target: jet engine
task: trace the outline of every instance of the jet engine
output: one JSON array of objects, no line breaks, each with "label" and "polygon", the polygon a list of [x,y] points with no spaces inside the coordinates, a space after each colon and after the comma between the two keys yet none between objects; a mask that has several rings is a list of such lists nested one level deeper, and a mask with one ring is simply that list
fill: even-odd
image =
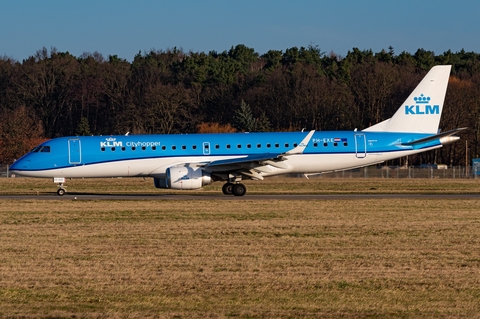
[{"label": "jet engine", "polygon": [[212,179],[209,173],[205,172],[202,168],[197,167],[183,166],[175,166],[166,169],[166,178],[154,178],[154,183],[156,188],[176,189],[187,190],[199,189],[203,186],[208,185],[212,183]]}]

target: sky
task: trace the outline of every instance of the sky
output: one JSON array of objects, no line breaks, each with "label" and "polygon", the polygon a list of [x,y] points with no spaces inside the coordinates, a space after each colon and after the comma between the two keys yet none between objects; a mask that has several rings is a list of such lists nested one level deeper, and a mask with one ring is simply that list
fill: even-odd
[{"label": "sky", "polygon": [[181,49],[186,52],[223,52],[239,44],[252,48],[261,55],[271,50],[285,50],[289,48],[315,46],[327,54],[334,53],[343,57],[354,48],[376,52],[393,47],[396,55],[404,51],[413,54],[420,48],[439,54],[449,50],[456,52],[462,50],[480,53],[480,0],[448,0],[295,0],[229,0],[139,0],[135,1],[119,0],[85,0],[81,1],[63,0],[8,0],[0,2],[0,56],[5,56],[21,62],[44,47],[48,49],[55,48],[60,52],[68,52],[77,57],[85,53],[99,52],[106,58],[112,54],[131,62],[136,54],[156,50]]}]

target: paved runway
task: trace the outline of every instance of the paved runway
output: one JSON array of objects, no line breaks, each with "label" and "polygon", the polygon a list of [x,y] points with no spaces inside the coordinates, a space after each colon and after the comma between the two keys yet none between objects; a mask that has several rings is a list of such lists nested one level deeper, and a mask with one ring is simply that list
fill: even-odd
[{"label": "paved runway", "polygon": [[242,197],[228,196],[221,194],[196,195],[180,194],[170,195],[172,194],[133,194],[129,195],[121,194],[95,194],[73,193],[68,193],[64,196],[59,196],[55,194],[49,195],[0,195],[0,200],[94,200],[211,200],[233,200],[237,201],[252,200],[338,200],[381,199],[397,198],[414,199],[480,199],[480,194],[315,194],[297,195],[299,194],[264,195],[248,194]]}]

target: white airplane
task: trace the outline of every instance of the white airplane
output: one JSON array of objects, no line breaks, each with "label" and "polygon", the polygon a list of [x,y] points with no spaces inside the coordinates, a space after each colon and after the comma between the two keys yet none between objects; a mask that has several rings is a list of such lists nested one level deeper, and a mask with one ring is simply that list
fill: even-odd
[{"label": "white airplane", "polygon": [[187,134],[161,135],[80,136],[56,138],[41,144],[15,162],[10,168],[11,173],[30,177],[53,178],[58,185],[58,195],[65,195],[64,178],[145,177],[152,177],[156,188],[189,190],[198,189],[215,181],[224,181],[223,194],[241,196],[246,195],[246,186],[240,182],[244,179],[262,180],[266,177],[293,173],[306,175],[353,169],[439,148],[460,139],[454,135],[463,128],[440,133],[438,129],[445,97],[451,66],[434,66],[391,118],[361,131],[328,131],[253,133]]}]

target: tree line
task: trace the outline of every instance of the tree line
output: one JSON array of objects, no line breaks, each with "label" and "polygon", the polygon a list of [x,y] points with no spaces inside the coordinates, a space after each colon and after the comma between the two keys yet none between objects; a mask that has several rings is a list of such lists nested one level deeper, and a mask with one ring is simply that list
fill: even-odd
[{"label": "tree line", "polygon": [[440,128],[447,130],[459,127],[470,127],[462,136],[469,144],[457,143],[437,151],[425,153],[410,160],[410,164],[429,163],[442,163],[450,165],[465,165],[467,151],[470,158],[479,157],[480,109],[480,55],[473,52],[445,52],[437,56],[431,51],[419,49],[413,54],[403,52],[397,55],[392,48],[375,53],[370,50],[351,49],[345,57],[323,51],[317,46],[295,47],[284,50],[271,50],[261,56],[252,48],[240,44],[225,52],[185,52],[178,48],[138,53],[131,62],[114,55],[104,58],[99,52],[85,53],[78,57],[66,52],[43,48],[21,62],[5,56],[0,61],[0,163],[9,163],[43,140],[61,136],[82,135],[141,134],[253,131],[344,130],[363,129],[390,117],[433,65],[449,64],[453,66]]}]

